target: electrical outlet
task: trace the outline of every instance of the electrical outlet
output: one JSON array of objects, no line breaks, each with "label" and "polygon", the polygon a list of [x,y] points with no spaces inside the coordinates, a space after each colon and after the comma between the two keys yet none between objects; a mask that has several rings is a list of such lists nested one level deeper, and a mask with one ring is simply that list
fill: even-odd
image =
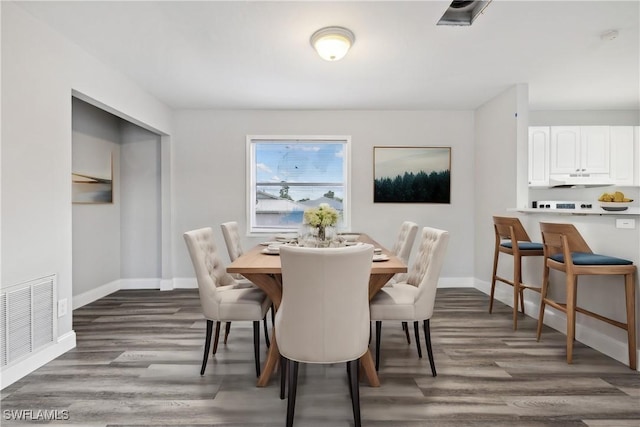
[{"label": "electrical outlet", "polygon": [[58,301],[58,317],[61,317],[66,315],[67,313],[67,299],[63,299]]},{"label": "electrical outlet", "polygon": [[626,219],[616,219],[616,228],[625,229],[635,229],[636,225],[635,224],[635,219],[630,219],[624,218]]}]

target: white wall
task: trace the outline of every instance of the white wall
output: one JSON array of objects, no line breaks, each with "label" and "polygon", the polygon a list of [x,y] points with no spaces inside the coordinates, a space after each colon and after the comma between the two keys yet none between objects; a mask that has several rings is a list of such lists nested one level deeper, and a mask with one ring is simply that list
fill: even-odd
[{"label": "white wall", "polygon": [[529,126],[551,126],[574,125],[640,125],[640,112],[636,110],[553,110],[549,111],[545,110],[530,111],[530,115]]},{"label": "white wall", "polygon": [[[94,58],[27,13],[14,3],[0,2],[2,10],[2,50],[2,165],[1,169],[2,221],[2,273],[1,282],[3,287],[52,274],[57,274],[57,298],[72,300],[72,213],[70,175],[71,171],[71,94],[75,93],[106,106],[126,117],[166,134],[170,133],[170,109],[143,91],[124,76]],[[70,312],[58,319],[58,344],[45,356],[36,355],[20,365],[3,370],[2,385],[7,384],[75,345]]]},{"label": "white wall", "polygon": [[136,278],[157,279],[161,277],[161,207],[160,186],[160,136],[152,133],[133,124],[124,121],[121,127],[120,176],[121,186],[120,202],[121,230],[121,277],[127,279]]},{"label": "white wall", "polygon": [[[383,245],[392,246],[402,221],[411,220],[422,226],[431,226],[451,231],[449,254],[443,272],[443,277],[454,280],[458,284],[472,284],[473,270],[473,195],[473,154],[474,150],[473,115],[471,111],[181,111],[175,114],[174,132],[174,213],[175,227],[174,242],[175,278],[194,277],[193,269],[187,254],[182,235],[187,230],[211,225],[216,233],[218,245],[225,247],[218,224],[232,220],[238,221],[242,231],[246,229],[245,211],[246,199],[245,140],[247,134],[274,135],[350,135],[352,139],[352,229],[368,233]],[[450,205],[424,204],[373,204],[373,147],[389,145],[432,146],[452,146],[452,193]],[[259,242],[260,238],[244,237],[244,244],[248,246]]]},{"label": "white wall", "polygon": [[506,209],[516,207],[518,173],[516,160],[518,156],[518,121],[527,114],[518,112],[518,87],[514,86],[478,108],[475,113],[475,136],[476,140],[475,159],[475,175],[474,184],[470,191],[475,200],[474,222],[475,270],[475,278],[481,281],[491,281],[493,258],[494,236],[492,215],[506,215]]},{"label": "white wall", "polygon": [[121,180],[119,179],[120,135],[119,127],[120,119],[80,100],[74,98],[72,104],[72,171],[77,172],[89,172],[78,169],[93,159],[103,159],[111,157],[113,161],[113,203],[101,204],[73,204],[72,230],[73,238],[72,242],[73,282],[72,289],[74,298],[120,278],[120,197]]}]

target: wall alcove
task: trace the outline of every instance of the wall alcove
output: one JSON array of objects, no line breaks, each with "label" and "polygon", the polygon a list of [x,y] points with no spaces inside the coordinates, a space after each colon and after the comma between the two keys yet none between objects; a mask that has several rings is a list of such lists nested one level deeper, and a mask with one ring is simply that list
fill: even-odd
[{"label": "wall alcove", "polygon": [[72,209],[73,308],[77,308],[113,291],[125,288],[159,288],[159,281],[162,276],[162,241],[161,136],[73,96],[72,101],[72,173],[91,174],[91,168],[98,170],[107,162],[111,162],[112,174],[112,201],[97,203],[74,203]]}]

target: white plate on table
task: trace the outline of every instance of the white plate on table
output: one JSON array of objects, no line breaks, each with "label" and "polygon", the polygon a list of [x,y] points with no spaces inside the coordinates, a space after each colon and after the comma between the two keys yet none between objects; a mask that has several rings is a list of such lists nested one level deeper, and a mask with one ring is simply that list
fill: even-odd
[{"label": "white plate on table", "polygon": [[347,242],[355,242],[359,239],[360,235],[361,234],[349,233],[345,233],[338,235]]},{"label": "white plate on table", "polygon": [[280,245],[285,244],[285,242],[279,241],[264,241],[266,242],[261,242],[260,245],[265,246],[276,245]]},{"label": "white plate on table", "polygon": [[279,249],[277,250],[272,250],[267,247],[262,250],[261,253],[269,255],[279,255]]},{"label": "white plate on table", "polygon": [[286,243],[290,242],[296,239],[297,237],[297,235],[289,234],[291,235],[283,234],[279,234],[281,235],[276,235],[274,238],[277,242],[281,242]]},{"label": "white plate on table", "polygon": [[390,259],[388,255],[384,254],[377,254],[373,256],[373,261],[376,262],[380,262],[387,261]]}]

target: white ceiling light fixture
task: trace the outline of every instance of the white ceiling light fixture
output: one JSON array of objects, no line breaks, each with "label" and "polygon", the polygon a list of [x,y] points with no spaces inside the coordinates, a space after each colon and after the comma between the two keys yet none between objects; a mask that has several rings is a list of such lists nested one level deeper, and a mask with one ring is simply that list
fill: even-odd
[{"label": "white ceiling light fixture", "polygon": [[343,27],[334,26],[322,28],[314,33],[313,34],[310,39],[311,44],[318,53],[320,57],[328,61],[336,61],[342,59],[347,53],[355,41],[355,36],[352,31]]}]

